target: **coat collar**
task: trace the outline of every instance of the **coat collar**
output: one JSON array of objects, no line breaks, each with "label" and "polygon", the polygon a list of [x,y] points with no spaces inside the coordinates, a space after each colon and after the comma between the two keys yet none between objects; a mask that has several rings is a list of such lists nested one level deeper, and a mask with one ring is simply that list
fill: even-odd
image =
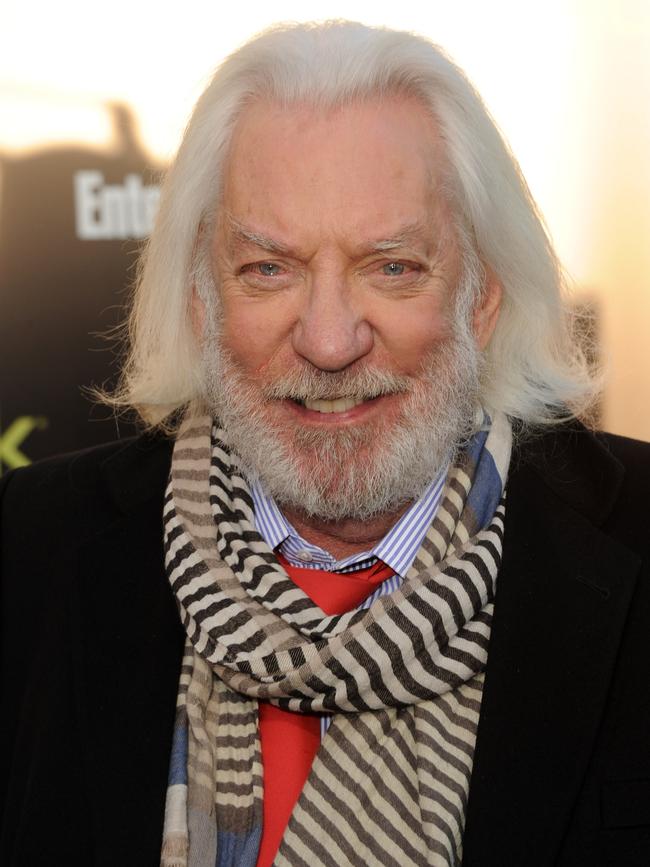
[{"label": "coat collar", "polygon": [[600,526],[609,515],[618,497],[625,471],[622,465],[610,452],[606,437],[592,432],[575,420],[561,428],[545,433],[538,433],[527,437],[515,426],[514,430],[515,444],[511,466],[509,486],[536,484],[541,482],[565,504],[596,526]]},{"label": "coat collar", "polygon": [[533,867],[555,863],[595,742],[639,565],[637,557],[603,531],[602,526],[614,507],[623,476],[623,467],[609,454],[604,443],[579,426],[529,443],[516,452],[508,485],[503,562],[498,579],[495,611],[467,811],[463,866],[523,864]]}]

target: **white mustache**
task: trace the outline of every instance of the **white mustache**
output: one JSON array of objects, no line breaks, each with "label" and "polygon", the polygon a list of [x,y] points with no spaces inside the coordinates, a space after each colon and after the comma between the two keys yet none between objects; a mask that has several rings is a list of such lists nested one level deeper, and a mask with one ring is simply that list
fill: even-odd
[{"label": "white mustache", "polygon": [[262,389],[264,397],[269,400],[291,399],[303,403],[307,400],[334,400],[340,398],[346,398],[358,401],[364,401],[391,394],[403,393],[409,390],[412,384],[411,378],[370,367],[365,367],[358,370],[349,370],[329,372],[310,367],[301,367],[288,372]]}]

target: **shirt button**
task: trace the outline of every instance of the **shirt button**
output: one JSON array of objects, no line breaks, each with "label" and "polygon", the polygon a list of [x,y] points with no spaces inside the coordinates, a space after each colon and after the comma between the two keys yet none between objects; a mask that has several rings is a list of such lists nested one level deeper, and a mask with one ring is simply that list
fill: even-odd
[{"label": "shirt button", "polygon": [[313,558],[311,553],[307,550],[302,550],[297,555],[300,560],[304,562],[311,562]]}]

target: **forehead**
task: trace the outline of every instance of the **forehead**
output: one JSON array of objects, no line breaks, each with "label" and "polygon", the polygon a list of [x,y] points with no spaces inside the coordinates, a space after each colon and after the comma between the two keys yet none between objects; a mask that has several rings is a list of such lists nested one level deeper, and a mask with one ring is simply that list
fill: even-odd
[{"label": "forehead", "polygon": [[311,106],[283,107],[273,103],[256,102],[245,109],[237,123],[225,167],[222,206],[231,216],[262,231],[337,231],[345,233],[389,236],[394,229],[404,225],[429,224],[444,217],[445,207],[439,184],[445,173],[445,157],[436,125],[428,110],[415,98],[394,96],[324,110]]}]

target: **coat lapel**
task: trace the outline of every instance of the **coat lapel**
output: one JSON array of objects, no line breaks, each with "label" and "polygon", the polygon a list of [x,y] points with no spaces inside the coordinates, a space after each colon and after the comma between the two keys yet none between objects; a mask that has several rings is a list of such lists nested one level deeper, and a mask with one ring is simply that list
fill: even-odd
[{"label": "coat lapel", "polygon": [[[515,470],[508,484],[503,564],[499,576],[493,626],[466,821],[463,866],[522,864],[532,867],[554,864],[594,745],[639,564],[637,558],[597,527],[611,510],[618,486],[620,467],[583,438],[580,450],[594,453],[582,457],[587,474],[576,471],[576,461],[567,461],[567,454],[546,456],[540,468],[530,464]],[[599,490],[585,491],[586,483]]]},{"label": "coat lapel", "polygon": [[157,864],[159,859],[172,729],[184,635],[164,570],[162,536],[163,491],[169,467],[169,450],[164,448],[143,449],[139,440],[103,467],[115,507],[112,520],[79,551],[77,666],[81,686],[79,702],[91,795],[97,865],[132,864]]}]

